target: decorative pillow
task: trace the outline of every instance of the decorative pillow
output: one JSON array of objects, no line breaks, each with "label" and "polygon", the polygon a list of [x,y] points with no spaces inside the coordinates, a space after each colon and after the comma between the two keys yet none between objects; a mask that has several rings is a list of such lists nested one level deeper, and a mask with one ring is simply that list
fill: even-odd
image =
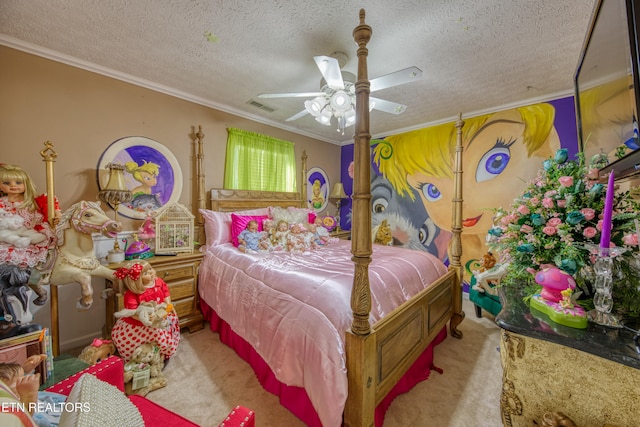
[{"label": "decorative pillow", "polygon": [[[90,374],[84,374],[77,381],[67,399],[64,410],[60,418],[59,427],[112,425],[138,427],[144,427],[143,419],[138,409],[117,387],[100,380]],[[68,408],[73,408],[73,411],[68,411]]]},{"label": "decorative pillow", "polygon": [[232,212],[231,217],[231,236],[232,242],[235,247],[238,247],[239,244],[238,239],[239,234],[246,228],[248,223],[253,220],[256,220],[258,224],[258,231],[263,231],[263,221],[269,217],[266,215],[238,215]]},{"label": "decorative pillow", "polygon": [[[231,212],[220,212],[203,209],[199,209],[199,213],[203,216],[206,239],[206,246],[213,246],[227,243],[232,241],[231,226]],[[243,215],[269,215],[269,208],[260,208],[256,209],[236,212],[236,214]]]},{"label": "decorative pillow", "polygon": [[315,213],[309,209],[303,208],[297,208],[289,207],[291,208],[272,207],[270,213],[271,218],[273,219],[276,224],[282,220],[286,221],[290,225],[296,223],[304,223],[302,224],[312,223],[313,221],[311,217],[313,213],[313,220],[315,217]]}]

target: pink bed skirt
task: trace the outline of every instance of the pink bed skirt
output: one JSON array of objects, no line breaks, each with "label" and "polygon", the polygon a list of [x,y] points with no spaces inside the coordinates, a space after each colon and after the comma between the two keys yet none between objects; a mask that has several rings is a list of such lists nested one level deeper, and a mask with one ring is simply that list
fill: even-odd
[{"label": "pink bed skirt", "polygon": [[[265,390],[279,397],[280,403],[292,413],[310,427],[322,427],[320,420],[307,395],[304,388],[286,385],[277,380],[273,372],[259,354],[243,338],[236,334],[226,322],[218,316],[214,310],[201,300],[201,309],[206,321],[210,322],[211,330],[219,333],[220,340],[231,348],[252,367],[258,380]],[[412,389],[415,385],[429,377],[432,368],[442,374],[442,370],[433,364],[433,349],[447,337],[447,331],[445,326],[434,340],[426,349],[407,372],[376,408],[375,415],[375,427],[382,427],[385,414],[395,397]]]}]

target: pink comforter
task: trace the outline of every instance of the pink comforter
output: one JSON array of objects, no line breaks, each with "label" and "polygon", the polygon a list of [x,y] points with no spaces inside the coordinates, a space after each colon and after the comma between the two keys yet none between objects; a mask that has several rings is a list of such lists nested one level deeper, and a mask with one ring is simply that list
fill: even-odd
[{"label": "pink comforter", "polygon": [[[269,365],[279,381],[285,384],[304,388],[316,410],[323,425],[327,427],[340,426],[347,395],[347,382],[344,345],[345,332],[351,325],[350,295],[353,282],[354,263],[351,259],[351,242],[342,240],[326,247],[302,254],[278,253],[250,255],[239,252],[231,243],[208,247],[199,272],[199,292],[202,299],[243,338],[250,343]],[[371,323],[377,321],[447,272],[446,267],[435,257],[425,252],[378,245],[373,245],[373,253],[369,271],[372,298]]]}]

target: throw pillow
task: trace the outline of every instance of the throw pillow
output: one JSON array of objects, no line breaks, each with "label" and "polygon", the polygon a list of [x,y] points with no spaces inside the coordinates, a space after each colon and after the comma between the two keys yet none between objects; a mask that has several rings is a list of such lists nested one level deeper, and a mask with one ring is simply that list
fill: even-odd
[{"label": "throw pillow", "polygon": [[234,213],[231,216],[231,239],[234,246],[237,247],[239,243],[238,240],[238,235],[246,228],[248,223],[252,220],[256,220],[258,224],[258,231],[263,231],[263,221],[269,217],[266,215],[238,215]]},{"label": "throw pillow", "polygon": [[60,418],[60,427],[91,426],[117,426],[144,427],[143,419],[138,409],[117,387],[100,380],[90,374],[84,374],[77,381],[67,399],[64,410]]}]

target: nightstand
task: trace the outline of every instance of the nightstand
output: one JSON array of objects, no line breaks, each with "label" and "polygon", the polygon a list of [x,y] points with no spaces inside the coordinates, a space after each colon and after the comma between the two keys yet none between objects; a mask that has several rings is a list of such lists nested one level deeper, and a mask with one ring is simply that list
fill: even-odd
[{"label": "nightstand", "polygon": [[335,230],[331,232],[330,231],[330,236],[333,237],[338,237],[339,239],[346,240],[350,240],[351,238],[351,231],[349,230],[345,230],[339,229],[341,230]]},{"label": "nightstand", "polygon": [[[187,329],[191,332],[204,328],[203,317],[199,309],[199,298],[197,288],[199,266],[203,257],[202,253],[195,251],[191,253],[182,253],[175,256],[156,256],[146,259],[154,268],[158,277],[163,279],[168,285],[171,296],[171,300],[178,316],[181,330]],[[106,300],[106,311],[105,334],[110,337],[112,327],[115,322],[114,312],[123,309],[122,295],[125,289],[120,289],[120,284],[116,281],[107,280],[107,288],[113,289],[112,295]],[[116,269],[125,263],[109,264],[109,268]]]}]

